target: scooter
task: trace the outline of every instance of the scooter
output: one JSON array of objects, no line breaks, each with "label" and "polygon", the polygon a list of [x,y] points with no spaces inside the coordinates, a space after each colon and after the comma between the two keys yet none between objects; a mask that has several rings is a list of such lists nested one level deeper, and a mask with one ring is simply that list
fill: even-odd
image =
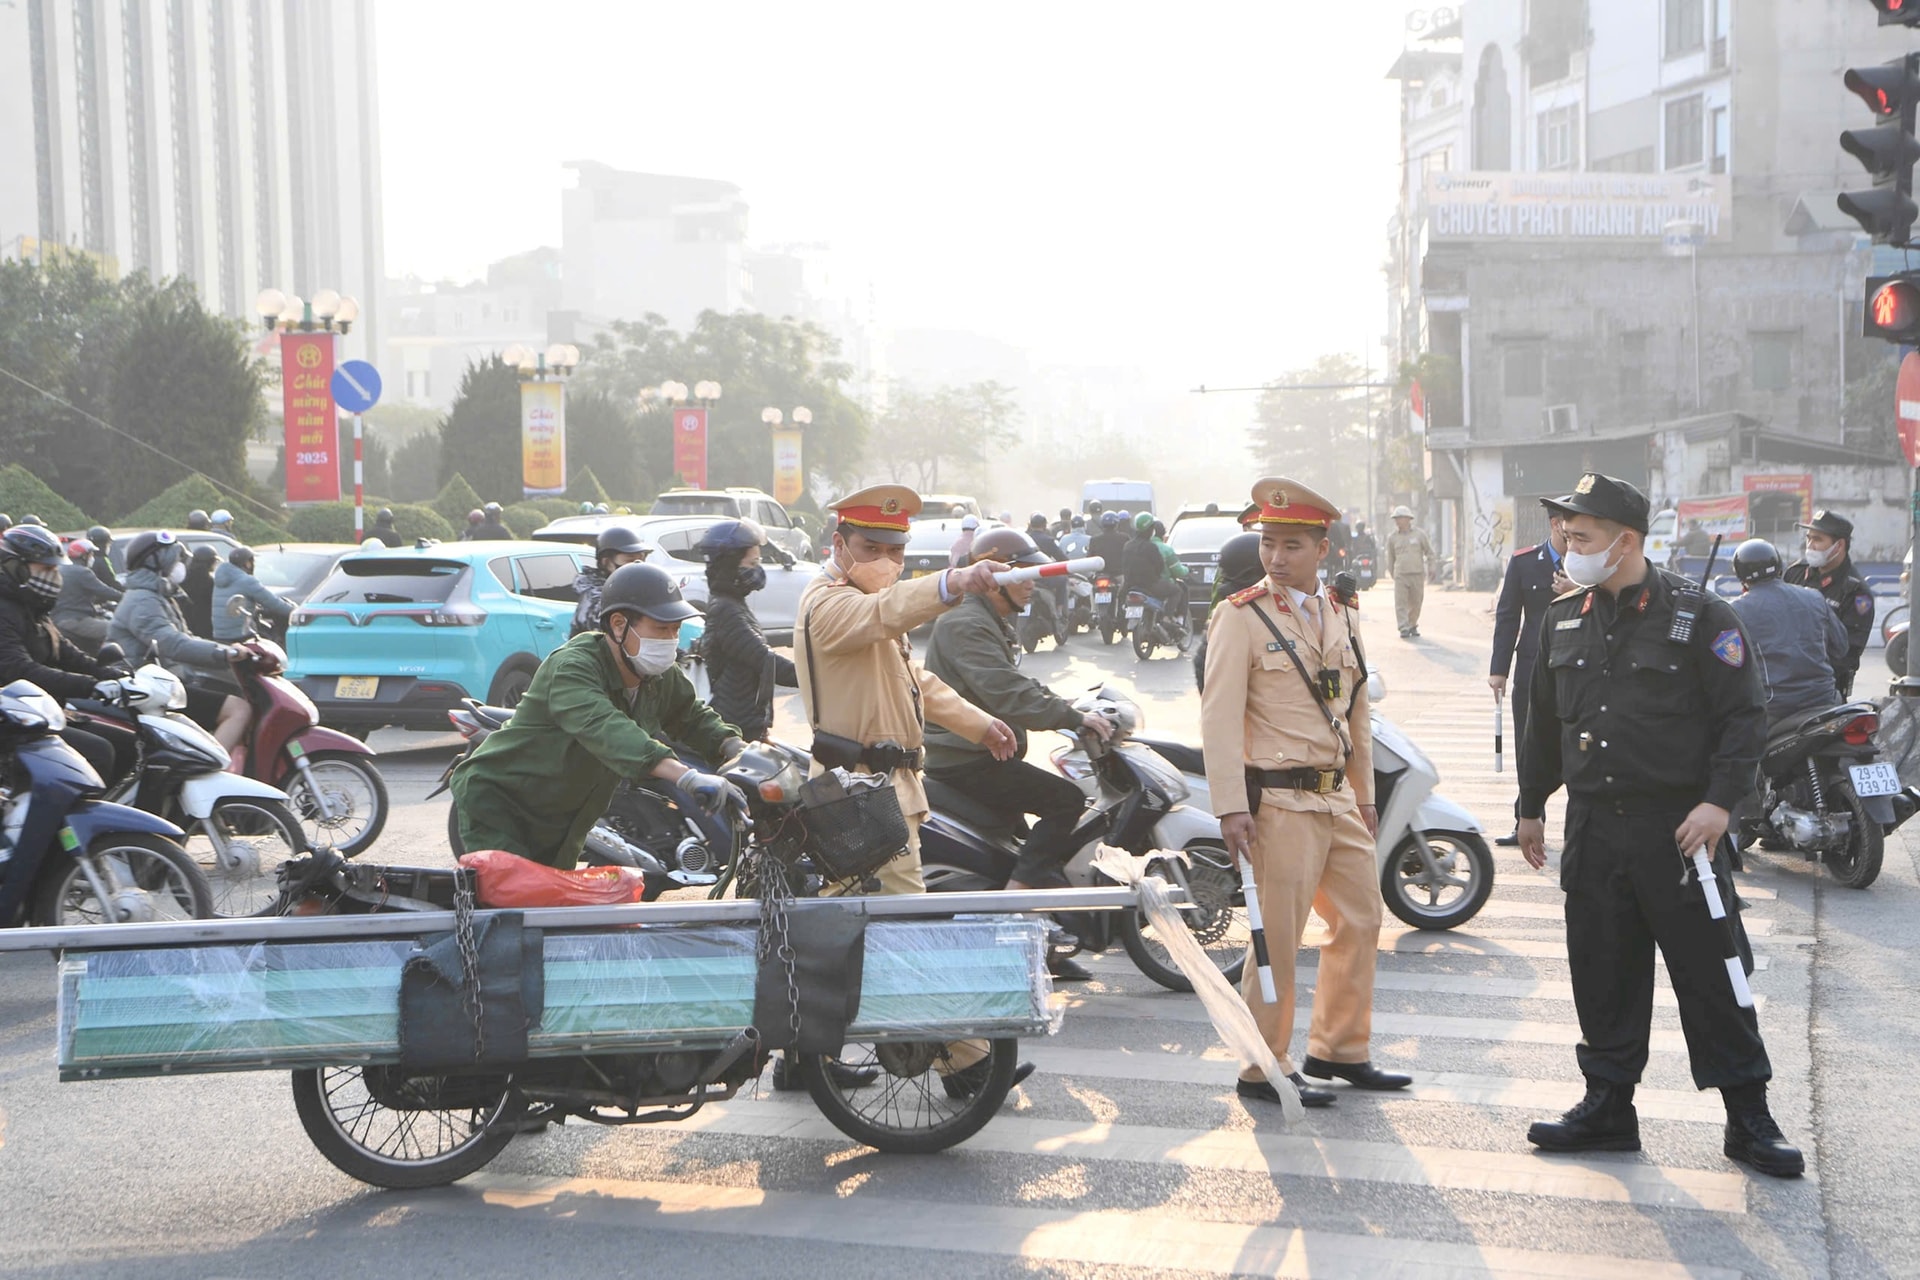
[{"label": "scooter", "polygon": [[1092,580],[1087,575],[1075,573],[1067,578],[1067,604],[1066,630],[1069,637],[1083,630],[1091,632],[1094,628],[1094,588]]},{"label": "scooter", "polygon": [[[1061,731],[1068,742],[1051,754],[1052,765],[1088,793],[1088,805],[1070,839],[1078,851],[1065,868],[1070,885],[1083,888],[1097,883],[1091,860],[1102,842],[1152,859],[1148,870],[1187,890],[1194,906],[1183,908],[1183,916],[1201,946],[1229,981],[1238,981],[1250,935],[1238,875],[1222,841],[1217,819],[1188,803],[1189,783],[1163,758],[1131,735],[1144,719],[1139,707],[1124,694],[1105,686],[1079,698],[1074,709],[1102,714],[1118,726],[1112,739],[1104,743],[1090,733]],[[922,877],[929,892],[987,891],[1005,888],[1027,834],[1025,822],[985,806],[930,775],[923,780],[931,812],[920,828]],[[1141,912],[1075,914],[1065,925],[1083,950],[1104,951],[1117,939],[1144,974],[1171,990],[1193,989]]]},{"label": "scooter", "polygon": [[1122,627],[1120,594],[1116,578],[1103,573],[1095,576],[1091,584],[1092,629],[1098,629],[1105,644],[1112,645],[1123,632]]},{"label": "scooter", "polygon": [[109,740],[122,771],[107,781],[107,799],[173,820],[188,828],[183,847],[209,877],[215,917],[254,916],[277,898],[277,868],[307,850],[308,842],[287,794],[274,786],[230,772],[228,751],[208,732],[179,712],[187,704],[184,684],[158,664],[147,664],[122,681],[123,695],[116,703],[93,699],[74,700],[69,706],[76,725]]},{"label": "scooter", "polygon": [[1063,645],[1069,633],[1068,628],[1052,590],[1044,586],[1035,591],[1026,608],[1021,611],[1017,625],[1020,642],[1025,652],[1033,653],[1042,639],[1052,638],[1057,645]]},{"label": "scooter", "polygon": [[1369,552],[1361,552],[1354,555],[1352,563],[1358,589],[1364,590],[1372,587],[1378,582],[1378,569],[1375,555]]},{"label": "scooter", "polygon": [[1155,648],[1161,646],[1173,647],[1182,655],[1186,654],[1194,638],[1189,609],[1166,609],[1157,598],[1140,591],[1128,591],[1124,608],[1124,621],[1130,632],[1136,658],[1143,661],[1150,658]]},{"label": "scooter", "polygon": [[178,826],[152,814],[98,799],[105,784],[81,755],[57,736],[68,723],[59,703],[37,686],[23,679],[0,688],[0,926],[20,923],[23,916],[44,927],[206,918],[212,911],[212,894],[206,875],[176,841],[184,834]]},{"label": "scooter", "polygon": [[[1483,908],[1493,889],[1494,861],[1479,821],[1461,806],[1435,793],[1439,774],[1429,758],[1395,725],[1375,711],[1370,716],[1378,826],[1375,852],[1384,902],[1397,918],[1418,929],[1452,929],[1468,921]],[[1135,740],[1161,754],[1181,772],[1194,805],[1212,811],[1202,749],[1170,740],[1142,737]],[[1376,669],[1368,677],[1369,705],[1386,698],[1385,681]]]},{"label": "scooter", "polygon": [[1823,862],[1837,884],[1858,890],[1868,887],[1881,872],[1885,837],[1920,808],[1920,790],[1903,787],[1894,764],[1882,759],[1875,737],[1881,720],[1873,703],[1851,702],[1815,712],[1776,731],[1768,740],[1760,763],[1757,802],[1750,813],[1744,804],[1737,828],[1741,848],[1757,838],[1766,842],[1762,847],[1800,853],[1806,860]]}]

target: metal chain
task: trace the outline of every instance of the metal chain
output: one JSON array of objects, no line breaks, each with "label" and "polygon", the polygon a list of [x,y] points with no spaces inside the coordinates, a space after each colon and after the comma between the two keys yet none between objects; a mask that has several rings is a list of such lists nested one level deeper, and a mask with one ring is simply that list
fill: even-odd
[{"label": "metal chain", "polygon": [[475,903],[472,886],[475,873],[463,869],[456,872],[454,903],[455,925],[454,933],[461,960],[463,1004],[472,1023],[474,1034],[474,1057],[476,1061],[484,1060],[486,1052],[483,1005],[480,988],[479,961],[473,927]]},{"label": "metal chain", "polygon": [[758,946],[758,960],[764,964],[769,952],[783,964],[787,981],[790,1012],[788,1023],[796,1046],[801,1028],[797,979],[797,956],[791,942],[789,927],[789,904],[794,898],[783,869],[772,857],[763,855],[756,858],[759,865],[759,887],[761,907],[761,928]]}]

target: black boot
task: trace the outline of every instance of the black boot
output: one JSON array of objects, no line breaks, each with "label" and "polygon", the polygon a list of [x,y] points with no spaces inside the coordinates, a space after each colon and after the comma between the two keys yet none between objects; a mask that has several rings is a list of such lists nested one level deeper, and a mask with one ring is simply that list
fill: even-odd
[{"label": "black boot", "polygon": [[1722,1089],[1729,1110],[1722,1150],[1729,1159],[1746,1164],[1762,1173],[1781,1178],[1802,1176],[1806,1165],[1801,1151],[1787,1142],[1765,1102],[1765,1085],[1761,1084]]},{"label": "black boot", "polygon": [[1637,1114],[1632,1102],[1635,1086],[1588,1077],[1586,1096],[1557,1121],[1536,1122],[1530,1126],[1527,1136],[1529,1142],[1547,1151],[1638,1151],[1640,1147]]}]

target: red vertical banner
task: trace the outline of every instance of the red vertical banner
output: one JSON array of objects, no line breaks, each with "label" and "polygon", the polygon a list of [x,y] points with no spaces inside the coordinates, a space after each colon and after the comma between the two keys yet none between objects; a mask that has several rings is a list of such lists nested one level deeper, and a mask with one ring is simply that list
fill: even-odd
[{"label": "red vertical banner", "polygon": [[285,442],[286,499],[289,504],[338,501],[341,496],[340,461],[336,412],[330,384],[334,368],[334,335],[323,333],[282,333],[281,341]]},{"label": "red vertical banner", "polygon": [[678,408],[673,411],[674,446],[673,450],[674,468],[681,480],[692,487],[704,489],[707,485],[707,410],[703,408]]}]

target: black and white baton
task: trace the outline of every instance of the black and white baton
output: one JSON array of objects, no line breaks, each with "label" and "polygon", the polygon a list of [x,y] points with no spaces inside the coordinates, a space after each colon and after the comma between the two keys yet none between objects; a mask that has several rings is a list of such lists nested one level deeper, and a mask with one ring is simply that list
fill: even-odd
[{"label": "black and white baton", "polygon": [[1503,707],[1504,695],[1503,691],[1495,690],[1496,705],[1493,726],[1494,760],[1496,773],[1502,773],[1504,762],[1503,740],[1504,720]]},{"label": "black and white baton", "polygon": [[1241,884],[1248,915],[1253,953],[1260,989],[1264,1000],[1269,1004],[1277,1003],[1276,989],[1271,969],[1258,895],[1249,858],[1237,857],[1241,875]]},{"label": "black and white baton", "polygon": [[1738,1005],[1745,1008],[1753,1008],[1754,1000],[1734,937],[1732,922],[1728,918],[1724,903],[1718,889],[1709,851],[1704,844],[1692,854],[1692,861],[1705,897],[1710,917],[1723,922],[1725,962]]}]

